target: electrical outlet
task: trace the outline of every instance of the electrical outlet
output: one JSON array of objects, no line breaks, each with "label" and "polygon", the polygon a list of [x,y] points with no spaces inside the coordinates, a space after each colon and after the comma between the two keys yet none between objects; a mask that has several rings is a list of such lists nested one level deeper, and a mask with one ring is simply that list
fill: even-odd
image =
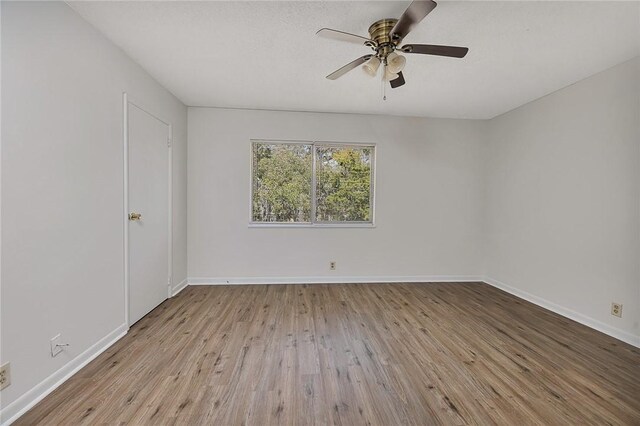
[{"label": "electrical outlet", "polygon": [[622,317],[622,311],[623,305],[615,302],[612,302],[611,307],[611,315],[619,317]]},{"label": "electrical outlet", "polygon": [[336,270],[336,262],[334,261],[330,261],[330,270]]},{"label": "electrical outlet", "polygon": [[11,384],[11,376],[10,363],[6,363],[0,367],[0,390],[4,389],[5,388]]},{"label": "electrical outlet", "polygon": [[50,340],[51,357],[55,357],[65,349],[63,348],[69,345],[67,344],[62,343],[61,335],[59,334],[58,334]]}]

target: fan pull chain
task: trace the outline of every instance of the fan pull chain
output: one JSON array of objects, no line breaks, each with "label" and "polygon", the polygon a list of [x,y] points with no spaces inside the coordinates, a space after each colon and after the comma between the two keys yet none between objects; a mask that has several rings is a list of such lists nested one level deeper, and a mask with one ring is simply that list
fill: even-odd
[{"label": "fan pull chain", "polygon": [[386,68],[387,67],[385,63],[383,70],[381,80],[381,89],[383,100],[384,101],[386,101],[386,86],[385,82]]}]

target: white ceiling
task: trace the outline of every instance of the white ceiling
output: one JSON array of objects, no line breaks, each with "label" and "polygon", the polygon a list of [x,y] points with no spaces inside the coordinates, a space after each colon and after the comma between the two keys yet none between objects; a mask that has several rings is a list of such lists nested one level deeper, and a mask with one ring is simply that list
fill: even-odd
[{"label": "white ceiling", "polygon": [[405,43],[446,44],[470,47],[469,54],[463,59],[408,54],[405,72],[406,86],[387,91],[387,102],[381,99],[381,81],[370,79],[358,68],[336,81],[325,80],[326,75],[352,60],[369,52],[368,48],[316,37],[315,32],[324,26],[366,36],[368,26],[377,19],[400,16],[410,1],[293,2],[277,1],[245,2],[157,2],[69,2],[70,6],[101,31],[187,105],[285,110],[342,112],[461,118],[491,118],[640,54],[640,2],[464,2],[444,1],[405,39]]}]

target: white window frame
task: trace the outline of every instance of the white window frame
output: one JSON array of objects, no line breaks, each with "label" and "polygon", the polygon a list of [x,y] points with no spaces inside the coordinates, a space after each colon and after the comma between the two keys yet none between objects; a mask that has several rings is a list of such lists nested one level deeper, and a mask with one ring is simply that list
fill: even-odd
[{"label": "white window frame", "polygon": [[[250,166],[249,193],[249,227],[254,227],[258,228],[263,227],[320,228],[375,228],[376,172],[377,146],[375,143],[319,141],[293,140],[251,139],[249,146],[250,150],[249,161]],[[262,143],[264,144],[301,145],[311,145],[312,149],[311,197],[311,222],[261,222],[253,221],[253,212],[254,172],[253,168],[254,162],[254,145]],[[352,221],[316,222],[316,209],[317,205],[316,192],[316,165],[317,159],[316,150],[316,146],[339,147],[371,148],[372,152],[371,157],[370,198],[370,221]]]}]

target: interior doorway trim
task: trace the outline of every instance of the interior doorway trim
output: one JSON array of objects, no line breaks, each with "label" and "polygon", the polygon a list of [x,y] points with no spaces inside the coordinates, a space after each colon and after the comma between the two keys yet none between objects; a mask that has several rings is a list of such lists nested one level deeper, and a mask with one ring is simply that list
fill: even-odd
[{"label": "interior doorway trim", "polygon": [[150,115],[168,126],[167,144],[168,166],[168,177],[167,181],[168,201],[168,221],[167,225],[168,235],[168,244],[167,251],[168,257],[167,298],[171,298],[172,276],[172,261],[173,255],[172,250],[173,244],[172,225],[173,221],[172,200],[172,158],[173,136],[173,126],[169,121],[161,117],[136,99],[132,98],[127,92],[123,92],[123,195],[123,209],[124,255],[124,275],[123,279],[124,293],[124,315],[125,323],[129,328],[129,304],[130,280],[129,273],[130,269],[129,248],[129,221],[128,217],[129,211],[129,140],[128,136],[129,124],[128,116],[129,110],[129,106],[132,105]]}]

